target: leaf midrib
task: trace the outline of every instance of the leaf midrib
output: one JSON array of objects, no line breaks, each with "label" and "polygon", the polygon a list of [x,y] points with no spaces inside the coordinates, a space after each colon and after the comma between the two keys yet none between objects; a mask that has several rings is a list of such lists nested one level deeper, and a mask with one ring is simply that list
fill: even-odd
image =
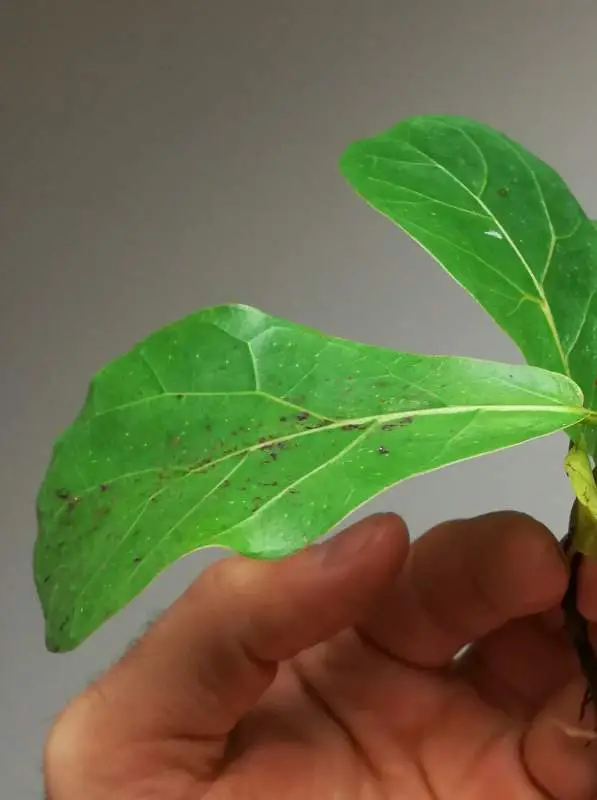
[{"label": "leaf midrib", "polygon": [[[542,284],[535,276],[529,264],[503,225],[482,199],[454,174],[439,162],[410,141],[404,142],[422,157],[427,159],[463,189],[485,212],[487,216],[497,227],[529,275],[536,289],[538,296],[539,305],[550,329],[563,368],[566,375],[570,376],[569,363],[558,332],[553,315]],[[544,210],[551,234],[550,248],[546,265],[543,269],[546,275],[554,251],[556,239],[552,221],[546,205],[544,196],[533,169],[525,161],[511,144],[506,142],[517,158],[529,173],[537,189]],[[487,166],[484,154],[474,140],[463,130],[455,128],[442,120],[441,124],[464,135],[480,154],[487,171]]]},{"label": "leaf midrib", "polygon": [[[578,422],[591,416],[591,411],[580,406],[546,405],[501,405],[480,404],[476,405],[448,406],[442,408],[418,409],[337,420],[329,424],[315,427],[249,445],[224,455],[191,469],[187,466],[172,467],[175,473],[184,473],[180,476],[172,475],[172,481],[191,474],[199,473],[225,461],[259,450],[263,450],[280,443],[285,443],[299,438],[349,426],[369,426],[364,430],[369,431],[377,424],[384,424],[417,417],[447,415],[487,411],[502,413],[533,412],[540,413],[551,412],[566,415],[578,415]],[[162,465],[120,475],[110,480],[110,484],[150,472],[163,471]],[[82,497],[97,489],[99,484],[93,484],[77,491],[77,497]],[[54,516],[53,521],[57,519],[67,506],[62,504]],[[167,487],[162,487],[159,492],[149,497],[157,497]],[[317,416],[309,411],[313,417]]]}]

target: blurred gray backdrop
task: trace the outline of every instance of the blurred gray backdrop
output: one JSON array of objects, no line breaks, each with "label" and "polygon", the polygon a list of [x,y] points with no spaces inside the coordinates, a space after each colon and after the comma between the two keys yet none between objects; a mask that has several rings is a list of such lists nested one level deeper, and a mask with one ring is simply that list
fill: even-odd
[{"label": "blurred gray backdrop", "polygon": [[[60,706],[114,659],[150,618],[176,597],[217,551],[189,557],[166,572],[138,599],[71,655],[53,656],[45,653],[41,614],[31,580],[31,551],[35,535],[34,497],[54,438],[78,410],[92,372],[154,329],[202,306],[239,300],[335,334],[397,348],[520,361],[514,346],[456,285],[401,233],[354,197],[337,173],[336,160],[348,141],[380,131],[406,116],[425,112],[472,115],[506,131],[552,163],[566,177],[590,213],[597,217],[597,3],[593,0],[221,0],[52,0],[0,0],[0,451],[0,770],[3,796],[23,800],[40,796],[40,754],[45,732]],[[561,469],[565,438],[557,436],[404,483],[366,509],[394,508],[406,517],[415,536],[439,519],[510,507],[533,513],[561,534],[571,498]]]}]

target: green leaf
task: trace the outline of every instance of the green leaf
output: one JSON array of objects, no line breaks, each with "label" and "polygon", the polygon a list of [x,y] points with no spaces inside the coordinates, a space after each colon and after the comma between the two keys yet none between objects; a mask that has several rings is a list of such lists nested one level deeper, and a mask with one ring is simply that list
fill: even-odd
[{"label": "green leaf", "polygon": [[572,426],[585,417],[579,387],[563,376],[524,366],[509,366],[471,359],[407,354],[335,338],[243,306],[225,306],[199,312],[156,333],[104,368],[94,379],[79,418],[60,436],[38,498],[39,534],[35,550],[35,579],[46,619],[46,645],[53,651],[70,650],[137,594],[164,568],[189,552],[208,545],[220,545],[251,556],[278,557],[305,546],[373,496],[404,478]]},{"label": "green leaf", "polygon": [[491,315],[515,341],[530,364],[570,375],[583,389],[587,408],[597,407],[597,226],[589,221],[563,180],[546,164],[500,132],[464,117],[411,117],[381,135],[352,144],[341,159],[341,171],[355,190],[372,206],[388,217],[422,245]]}]

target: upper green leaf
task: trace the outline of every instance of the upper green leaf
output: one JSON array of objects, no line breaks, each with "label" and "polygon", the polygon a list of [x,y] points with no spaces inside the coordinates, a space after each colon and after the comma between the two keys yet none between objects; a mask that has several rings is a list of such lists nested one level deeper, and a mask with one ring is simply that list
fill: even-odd
[{"label": "upper green leaf", "polygon": [[409,118],[383,134],[351,144],[341,161],[341,170],[350,184],[367,202],[399,225],[431,254],[483,306],[518,345],[529,364],[569,374],[583,390],[587,407],[595,408],[597,403],[597,228],[586,216],[563,180],[549,166],[497,130],[463,117],[432,117]]},{"label": "upper green leaf", "polygon": [[580,389],[567,377],[524,366],[509,366],[471,359],[407,354],[331,337],[242,306],[226,306],[199,312],[156,333],[104,368],[94,379],[81,415],[56,443],[52,460],[38,497],[39,534],[35,550],[35,576],[46,619],[47,645],[52,650],[69,650],[138,593],[166,566],[192,550],[208,545],[222,545],[248,555],[274,557],[296,550],[326,531],[355,508],[394,483],[420,473],[574,425],[585,417]]}]

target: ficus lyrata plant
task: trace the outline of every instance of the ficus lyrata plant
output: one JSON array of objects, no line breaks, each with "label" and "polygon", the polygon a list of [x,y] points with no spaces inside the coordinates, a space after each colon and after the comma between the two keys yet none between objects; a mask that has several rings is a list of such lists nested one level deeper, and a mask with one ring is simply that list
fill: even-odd
[{"label": "ficus lyrata plant", "polygon": [[[597,555],[597,491],[592,472],[597,443],[597,230],[562,179],[544,162],[500,132],[470,119],[448,116],[408,118],[383,134],[351,144],[340,160],[341,174],[363,199],[409,234],[485,309],[518,346],[528,365],[510,365],[470,358],[408,353],[337,338],[240,304],[203,309],[155,333],[103,368],[93,379],[80,414],[57,441],[38,496],[38,534],[34,556],[35,579],[46,622],[46,644],[50,651],[70,651],[138,594],[167,566],[195,549],[217,545],[257,558],[278,558],[306,546],[375,495],[406,478],[562,430],[571,440],[563,462],[576,495],[566,545],[571,560]],[[569,628],[591,686],[592,653],[581,656],[587,641],[586,623],[575,607],[575,571],[565,606]]]}]

